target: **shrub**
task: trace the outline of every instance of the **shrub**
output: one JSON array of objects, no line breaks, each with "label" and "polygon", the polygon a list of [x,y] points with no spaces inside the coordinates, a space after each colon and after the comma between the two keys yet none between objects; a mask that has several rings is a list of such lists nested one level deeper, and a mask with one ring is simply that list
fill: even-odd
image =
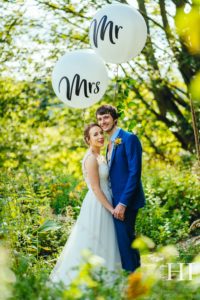
[{"label": "shrub", "polygon": [[150,237],[158,244],[174,243],[187,237],[189,233],[189,227],[193,220],[197,219],[199,215],[200,189],[198,180],[194,174],[192,174],[191,170],[177,169],[172,166],[165,166],[165,168],[157,168],[145,170],[144,179],[145,192],[147,203],[145,208],[141,209],[137,218],[136,227],[138,233],[142,233]]}]

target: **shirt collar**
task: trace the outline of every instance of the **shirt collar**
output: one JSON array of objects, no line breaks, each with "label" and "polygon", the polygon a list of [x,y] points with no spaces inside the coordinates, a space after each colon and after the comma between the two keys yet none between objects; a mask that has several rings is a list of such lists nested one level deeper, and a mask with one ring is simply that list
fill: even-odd
[{"label": "shirt collar", "polygon": [[115,142],[114,141],[117,137],[121,128],[117,128],[116,130],[112,135],[110,139],[111,142]]}]

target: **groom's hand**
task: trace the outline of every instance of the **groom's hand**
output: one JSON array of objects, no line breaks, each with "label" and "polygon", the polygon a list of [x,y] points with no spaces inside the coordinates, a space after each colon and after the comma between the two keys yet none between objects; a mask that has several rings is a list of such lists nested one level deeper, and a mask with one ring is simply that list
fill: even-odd
[{"label": "groom's hand", "polygon": [[118,204],[115,208],[114,210],[114,214],[113,214],[115,218],[119,219],[119,220],[123,221],[125,217],[125,213],[126,207],[120,204]]}]

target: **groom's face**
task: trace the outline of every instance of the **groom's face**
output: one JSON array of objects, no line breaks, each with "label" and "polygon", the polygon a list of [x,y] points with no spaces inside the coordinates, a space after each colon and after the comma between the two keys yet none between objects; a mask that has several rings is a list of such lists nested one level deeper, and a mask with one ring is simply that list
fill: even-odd
[{"label": "groom's face", "polygon": [[108,113],[107,114],[99,115],[97,115],[97,121],[99,125],[102,129],[105,132],[109,133],[116,125],[116,120],[114,120],[112,116]]}]

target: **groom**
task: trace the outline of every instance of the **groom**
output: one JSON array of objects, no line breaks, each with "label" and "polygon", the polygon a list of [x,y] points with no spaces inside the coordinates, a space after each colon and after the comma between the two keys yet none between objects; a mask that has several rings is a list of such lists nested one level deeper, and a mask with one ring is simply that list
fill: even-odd
[{"label": "groom", "polygon": [[109,142],[106,155],[109,168],[110,183],[113,197],[114,213],[114,219],[122,265],[123,268],[128,271],[133,271],[140,266],[140,255],[138,250],[131,247],[131,245],[135,237],[135,223],[138,209],[145,205],[145,198],[142,186],[141,178],[142,148],[140,142],[137,136],[120,128],[117,127],[118,114],[116,108],[110,105],[103,105],[97,109],[96,114],[97,121],[105,133],[106,132],[109,136]]}]

